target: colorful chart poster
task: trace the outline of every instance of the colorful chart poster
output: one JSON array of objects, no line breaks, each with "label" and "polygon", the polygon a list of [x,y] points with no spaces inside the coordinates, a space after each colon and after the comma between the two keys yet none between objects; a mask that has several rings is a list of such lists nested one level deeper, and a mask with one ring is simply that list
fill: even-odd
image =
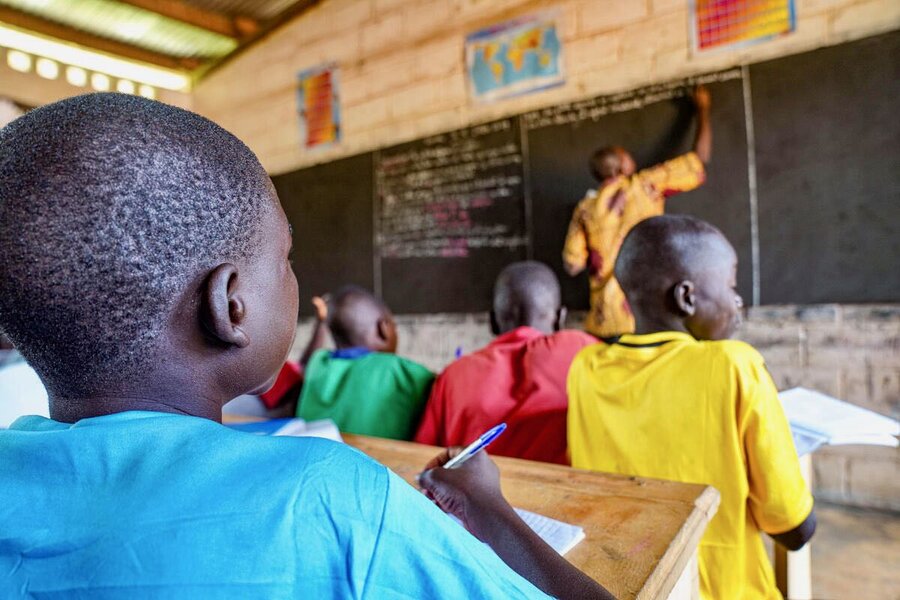
[{"label": "colorful chart poster", "polygon": [[563,70],[562,45],[557,32],[558,11],[553,11],[521,18],[478,31],[467,36],[465,46],[466,63],[471,98],[479,102],[489,102],[563,84],[565,80]]},{"label": "colorful chart poster", "polygon": [[298,75],[298,111],[300,119],[301,141],[304,149],[315,149],[329,146],[339,142],[341,137],[338,85],[338,70],[335,65],[329,64],[302,71]]},{"label": "colorful chart poster", "polygon": [[796,14],[793,0],[691,0],[691,28],[695,52],[716,49],[742,47],[794,32],[796,25]]}]

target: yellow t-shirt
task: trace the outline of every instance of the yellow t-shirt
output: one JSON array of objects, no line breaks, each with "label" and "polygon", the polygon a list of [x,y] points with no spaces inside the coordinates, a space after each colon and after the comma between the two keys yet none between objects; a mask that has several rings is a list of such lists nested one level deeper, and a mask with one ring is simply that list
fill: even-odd
[{"label": "yellow t-shirt", "polygon": [[617,343],[588,346],[577,355],[569,371],[567,386],[569,399],[568,440],[573,467],[640,476],[713,485],[721,494],[721,505],[701,540],[699,552],[702,596],[707,599],[723,600],[780,598],[759,531],[776,534],[792,530],[802,523],[812,510],[813,499],[803,479],[791,434],[773,383],[760,354],[749,345],[736,341],[700,342],[684,332],[664,332],[645,335],[622,335]]},{"label": "yellow t-shirt", "polygon": [[563,251],[563,259],[569,265],[579,269],[588,268],[590,279],[591,307],[584,328],[594,335],[602,337],[631,332],[634,328],[634,321],[621,288],[613,275],[614,263],[623,240],[633,226],[646,218],[664,214],[665,198],[676,193],[691,190],[702,184],[705,178],[704,165],[693,151],[639,172],[629,177],[623,176],[593,192],[580,202],[573,213]]}]

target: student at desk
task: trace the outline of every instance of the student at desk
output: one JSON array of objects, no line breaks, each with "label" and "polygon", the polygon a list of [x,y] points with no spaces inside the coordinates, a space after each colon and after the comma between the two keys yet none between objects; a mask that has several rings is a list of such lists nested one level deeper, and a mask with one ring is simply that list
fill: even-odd
[{"label": "student at desk", "polygon": [[[38,108],[0,130],[0,324],[47,385],[51,418],[24,416],[0,433],[0,582],[4,595],[32,597],[436,598],[545,597],[609,597],[605,590],[561,558],[522,522],[501,496],[496,469],[483,453],[458,469],[427,469],[421,481],[436,502],[459,517],[480,542],[387,469],[344,445],[318,439],[259,437],[222,427],[220,407],[239,394],[265,392],[283,363],[294,334],[298,304],[297,283],[289,262],[292,235],[268,175],[247,147],[212,122],[184,110],[126,94],[88,94]],[[429,466],[437,467],[448,459],[445,453]]]},{"label": "student at desk", "polygon": [[699,553],[702,597],[712,600],[738,598],[768,599],[780,597],[759,531],[764,531],[792,551],[807,543],[816,528],[812,497],[802,477],[791,434],[774,385],[758,352],[743,342],[728,340],[740,323],[741,298],[735,293],[737,258],[732,247],[716,227],[688,216],[659,216],[641,222],[626,236],[614,270],[633,310],[638,333],[621,336],[610,343],[589,347],[577,355],[569,373],[569,442],[573,467],[711,485],[721,493],[721,504],[701,541]]},{"label": "student at desk", "polygon": [[501,272],[495,284],[491,322],[492,333],[499,336],[487,346],[450,364],[436,380],[415,440],[420,443],[443,446],[467,444],[497,423],[506,422],[509,428],[491,447],[492,454],[568,465],[566,435],[566,376],[573,358],[581,348],[598,342],[591,335],[578,331],[560,331],[565,316],[558,279],[548,266],[538,262],[515,262]]},{"label": "student at desk", "polygon": [[[404,440],[412,439],[434,379],[434,374],[427,368],[413,361],[396,355],[398,337],[393,315],[383,301],[361,287],[345,286],[326,298],[314,298],[317,320],[309,342],[300,360],[302,375],[293,391],[282,398],[296,402],[296,415],[306,420],[331,418],[342,432]],[[323,349],[327,327],[336,346],[334,351]]]}]

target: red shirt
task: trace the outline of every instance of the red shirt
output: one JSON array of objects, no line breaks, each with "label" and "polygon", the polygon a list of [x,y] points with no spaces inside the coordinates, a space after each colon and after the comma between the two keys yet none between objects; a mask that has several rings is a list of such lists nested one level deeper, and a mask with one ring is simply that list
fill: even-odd
[{"label": "red shirt", "polygon": [[450,364],[436,380],[414,441],[421,443],[442,446],[466,446],[497,423],[506,422],[509,428],[488,448],[491,454],[565,464],[569,463],[566,453],[566,416],[567,408],[566,379],[569,367],[579,350],[598,341],[584,332],[568,330],[548,335],[529,327],[520,327],[496,338],[487,346]]},{"label": "red shirt", "polygon": [[[303,367],[297,363],[286,361],[282,367],[273,386],[266,392],[260,395],[260,399],[266,407],[271,410],[282,404],[285,399],[284,396],[303,380]],[[291,398],[291,400],[296,400],[296,398]]]}]

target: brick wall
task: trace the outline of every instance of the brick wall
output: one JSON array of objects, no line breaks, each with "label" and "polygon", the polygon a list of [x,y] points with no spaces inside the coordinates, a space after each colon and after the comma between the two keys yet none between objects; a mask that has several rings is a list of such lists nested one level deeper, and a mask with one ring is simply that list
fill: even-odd
[{"label": "brick wall", "polygon": [[[797,0],[798,28],[793,35],[738,51],[710,52],[694,58],[689,49],[687,0],[324,0],[205,78],[192,94],[193,108],[217,122],[248,143],[271,173],[277,174],[315,163],[558,103],[631,89],[639,86],[813,49],[900,27],[900,3],[896,0]],[[473,104],[468,100],[463,64],[464,35],[503,20],[547,9],[560,11],[560,36],[564,45],[566,85],[497,103]],[[295,82],[297,71],[332,60],[339,65],[344,142],[332,150],[301,153],[296,111]]]},{"label": "brick wall", "polygon": [[[779,390],[802,385],[895,418],[900,418],[900,305],[818,305],[814,306],[772,306],[752,308],[739,336],[762,352]],[[900,510],[900,453],[897,449],[866,446],[840,446],[822,448],[814,454],[814,491],[818,499],[847,504]],[[438,371],[452,361],[457,347],[470,352],[487,344],[492,338],[486,313],[473,314],[397,316],[400,341],[399,353]],[[310,321],[304,321],[299,326],[293,355],[298,357],[310,334]],[[573,315],[568,326],[579,327],[581,315]]]},{"label": "brick wall", "polygon": [[[740,336],[762,352],[779,390],[800,386],[811,388],[894,418],[900,418],[900,305],[819,305],[815,306],[775,306],[754,308]],[[814,454],[814,487],[817,498],[835,502],[900,510],[900,451],[894,448],[859,446],[834,446],[821,449]]]}]

